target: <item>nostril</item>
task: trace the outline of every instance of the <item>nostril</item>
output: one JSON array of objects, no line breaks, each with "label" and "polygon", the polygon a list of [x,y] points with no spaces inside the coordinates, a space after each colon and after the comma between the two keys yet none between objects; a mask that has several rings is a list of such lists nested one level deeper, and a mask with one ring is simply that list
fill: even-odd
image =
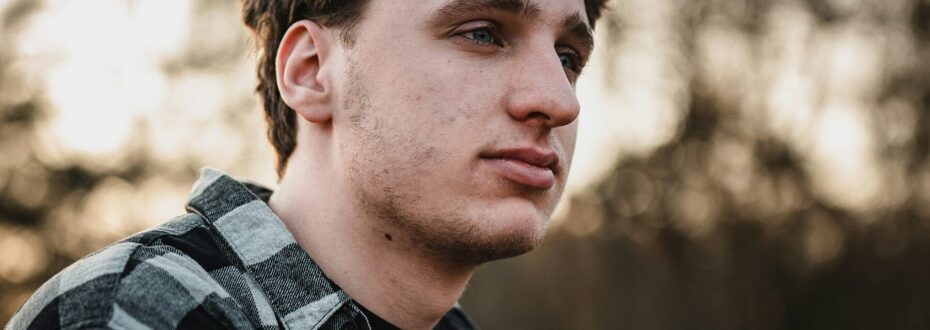
[{"label": "nostril", "polygon": [[537,119],[537,118],[541,120],[548,121],[552,119],[550,116],[545,113],[536,111],[537,112],[532,112],[528,117],[528,119]]},{"label": "nostril", "polygon": [[553,120],[548,114],[537,111],[533,111],[526,117],[525,121],[532,126],[541,126],[548,125]]}]

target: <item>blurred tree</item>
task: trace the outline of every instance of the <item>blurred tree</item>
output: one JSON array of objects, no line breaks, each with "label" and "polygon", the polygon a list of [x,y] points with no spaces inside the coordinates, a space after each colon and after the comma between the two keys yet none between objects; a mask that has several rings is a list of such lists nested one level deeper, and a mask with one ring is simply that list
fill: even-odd
[{"label": "blurred tree", "polygon": [[[40,284],[81,255],[93,250],[120,236],[93,237],[78,231],[63,232],[58,230],[82,225],[77,216],[89,193],[111,178],[136,183],[153,169],[143,150],[133,149],[127,151],[117,167],[102,169],[93,163],[79,159],[62,159],[47,145],[42,132],[50,111],[42,90],[23,68],[17,53],[18,35],[33,14],[42,8],[43,1],[17,0],[8,4],[0,19],[0,125],[0,223],[0,319],[5,321]],[[69,226],[60,226],[65,221]]]},{"label": "blurred tree", "polygon": [[[47,58],[23,58],[19,51],[20,34],[47,4],[37,0],[15,0],[0,7],[0,100],[0,323],[6,323],[8,319],[39,285],[76,259],[130,234],[184,212],[183,200],[199,169],[212,159],[233,164],[226,169],[233,173],[254,172],[255,164],[264,164],[270,174],[272,165],[262,143],[261,121],[248,87],[244,89],[228,84],[220,88],[235,92],[232,96],[218,95],[224,101],[213,105],[220,111],[211,113],[200,109],[164,109],[165,114],[176,112],[171,116],[159,116],[164,122],[136,118],[125,146],[113,154],[94,156],[64,150],[50,133],[49,120],[57,114],[47,98],[40,72],[28,71],[43,65],[26,65],[29,61],[40,62]],[[251,71],[245,60],[245,31],[239,27],[237,8],[225,1],[201,0],[192,4],[192,30],[210,33],[193,34],[177,55],[163,59],[162,70],[169,79],[182,82],[191,77],[219,77],[220,84],[230,80],[243,80],[234,73]],[[178,134],[162,126],[177,126],[195,139],[206,139],[220,127],[225,135],[213,138],[229,145],[212,144],[209,151],[198,150],[195,142],[181,141],[187,148],[174,150],[169,158],[157,156],[151,151],[161,134]],[[196,118],[205,114],[211,116],[209,123],[197,123]],[[249,146],[231,143],[256,138]],[[94,135],[93,127],[83,127],[87,135]],[[198,87],[215,87],[206,82]],[[167,210],[163,210],[165,200],[170,203]],[[164,24],[176,24],[180,22],[160,22]],[[251,80],[241,85],[250,86]]]},{"label": "blurred tree", "polygon": [[[571,198],[566,219],[538,250],[510,262],[493,264],[478,272],[462,304],[473,307],[478,322],[494,328],[653,329],[928,329],[930,323],[930,224],[927,220],[930,118],[930,1],[715,1],[677,3],[672,23],[686,66],[674,68],[689,87],[674,137],[647,155],[624,157],[604,181]],[[841,195],[819,186],[827,175],[820,167],[845,160],[840,153],[821,163],[817,158],[856,143],[843,134],[843,121],[831,121],[829,104],[846,93],[861,107],[872,149],[878,160],[870,175],[878,176],[878,192],[848,204]],[[821,44],[847,37],[850,32],[871,42],[852,52],[878,52],[878,78],[866,86],[855,86],[858,78],[846,69],[869,70],[869,65],[844,67],[838,72],[819,69],[858,54],[831,53],[819,55]],[[618,1],[607,32],[614,41],[608,61],[622,56],[619,45],[637,38],[630,11],[643,8],[643,1]],[[814,83],[800,86],[799,94],[767,95],[793,69],[778,60],[798,51],[800,64]],[[780,102],[804,108],[803,93],[813,93],[812,122],[822,121],[821,126],[777,127],[788,110],[777,106]],[[848,176],[851,189],[868,190],[868,178]],[[777,35],[793,28],[802,29],[798,45]],[[810,147],[804,138],[825,138],[821,149]],[[619,80],[611,88],[636,82]],[[795,128],[801,138],[786,134]],[[781,26],[779,14],[789,16]]]}]

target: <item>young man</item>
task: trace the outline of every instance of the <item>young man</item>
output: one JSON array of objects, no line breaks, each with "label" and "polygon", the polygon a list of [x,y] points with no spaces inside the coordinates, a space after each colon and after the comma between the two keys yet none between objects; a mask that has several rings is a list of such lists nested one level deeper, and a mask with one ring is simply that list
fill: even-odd
[{"label": "young man", "polygon": [[473,272],[483,262],[525,254],[540,243],[548,219],[563,190],[573,150],[579,108],[573,85],[593,47],[591,32],[604,0],[387,0],[369,1],[299,0],[245,0],[244,17],[262,47],[258,90],[264,102],[271,141],[277,152],[280,184],[276,192],[235,180],[215,170],[204,170],[189,200],[188,214],[108,247],[72,265],[43,286],[10,321],[11,328],[334,328],[472,328],[456,304]]}]

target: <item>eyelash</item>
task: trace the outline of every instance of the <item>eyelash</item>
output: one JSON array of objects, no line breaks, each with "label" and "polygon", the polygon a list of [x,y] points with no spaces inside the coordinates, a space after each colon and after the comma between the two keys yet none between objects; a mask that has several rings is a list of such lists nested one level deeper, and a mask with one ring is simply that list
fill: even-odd
[{"label": "eyelash", "polygon": [[[497,47],[504,47],[504,41],[500,36],[502,33],[502,29],[496,24],[486,24],[459,33],[458,36],[459,36],[479,46],[486,46],[493,45]],[[570,57],[573,63],[571,68],[566,67],[565,69],[574,73],[576,76],[580,74],[585,64],[580,54],[574,50],[558,53],[559,57],[566,55]],[[487,31],[492,39],[494,40],[490,42],[479,41],[465,36],[480,31]]]},{"label": "eyelash", "polygon": [[[480,31],[487,31],[494,40],[491,44],[501,47],[504,47],[503,43],[502,38],[499,37],[502,32],[501,28],[495,24],[489,24],[470,29],[459,34],[460,36],[464,36],[470,33],[474,33]],[[483,42],[475,40],[471,38],[465,37],[466,39],[475,43],[479,45],[488,45],[488,43]]]}]

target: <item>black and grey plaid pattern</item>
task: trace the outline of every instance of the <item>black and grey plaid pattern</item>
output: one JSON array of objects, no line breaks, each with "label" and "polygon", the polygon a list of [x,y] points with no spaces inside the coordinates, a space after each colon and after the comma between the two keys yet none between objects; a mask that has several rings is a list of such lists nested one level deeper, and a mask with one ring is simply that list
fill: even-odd
[{"label": "black and grey plaid pattern", "polygon": [[[76,262],[46,282],[11,319],[6,329],[82,329],[86,328],[159,329],[185,328],[190,329],[370,329],[371,325],[361,308],[347,294],[328,279],[310,257],[299,247],[290,233],[264,201],[272,193],[265,188],[237,181],[217,170],[204,169],[187,204],[188,213],[157,227],[113,244]],[[437,328],[468,329],[474,328],[457,306],[445,316]]]}]

